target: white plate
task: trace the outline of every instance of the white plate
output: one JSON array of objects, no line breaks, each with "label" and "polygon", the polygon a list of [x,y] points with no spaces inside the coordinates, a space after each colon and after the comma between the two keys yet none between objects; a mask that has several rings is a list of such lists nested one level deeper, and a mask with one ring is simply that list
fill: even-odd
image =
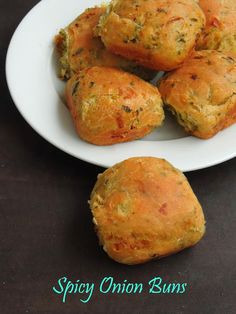
[{"label": "white plate", "polygon": [[186,136],[173,119],[167,118],[163,127],[142,140],[105,147],[100,147],[89,144],[79,139],[76,133],[69,114],[63,103],[63,85],[57,78],[53,41],[54,35],[88,7],[100,4],[102,0],[89,0],[85,1],[75,0],[45,0],[38,3],[25,17],[18,27],[11,41],[7,56],[6,69],[8,85],[14,102],[24,118],[39,134],[55,146],[73,156],[91,163],[107,167],[132,156],[154,156],[164,158],[183,171],[189,171],[208,167],[223,162],[236,156],[236,125],[226,129],[210,140],[202,140],[192,137]]}]

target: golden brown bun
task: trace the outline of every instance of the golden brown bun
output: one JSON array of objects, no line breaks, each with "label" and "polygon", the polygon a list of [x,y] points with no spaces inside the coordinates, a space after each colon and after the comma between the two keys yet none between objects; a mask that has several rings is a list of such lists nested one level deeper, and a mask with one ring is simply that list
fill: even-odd
[{"label": "golden brown bun", "polygon": [[84,70],[74,76],[68,81],[66,91],[67,102],[76,126],[78,133],[82,139],[97,145],[107,145],[139,139],[151,132],[153,128],[161,125],[164,118],[164,114],[161,97],[157,88],[135,76],[115,68],[95,67]]},{"label": "golden brown bun", "polygon": [[134,60],[143,65],[152,69],[168,71],[180,66],[189,55],[195,46],[196,40],[205,25],[205,16],[196,1],[190,0],[136,0],[135,3],[131,0],[116,0],[111,2],[109,9],[106,14],[101,17],[98,28],[98,31],[106,47],[112,52],[132,60]]},{"label": "golden brown bun", "polygon": [[209,51],[205,50],[203,51],[195,52],[192,56],[181,68],[170,73],[163,79],[160,85],[160,91],[164,102],[176,116],[178,121],[185,129],[189,133],[195,136],[205,139],[212,137],[218,132],[236,122],[236,59],[230,55],[215,51]]},{"label": "golden brown bun", "polygon": [[126,264],[137,264],[146,262],[154,258],[160,258],[180,251],[196,244],[203,237],[205,230],[205,222],[202,209],[185,176],[166,161],[161,159],[149,157],[139,157],[126,160],[112,167],[99,176],[91,195],[90,205],[94,218],[94,222],[100,242],[104,249],[111,258],[118,262]]},{"label": "golden brown bun", "polygon": [[198,42],[197,49],[201,50],[205,49],[214,50],[219,50],[219,51],[236,53],[236,0],[200,0],[199,3],[206,16],[206,27],[200,38]]},{"label": "golden brown bun", "polygon": [[100,66],[119,67],[130,72],[134,73],[147,80],[151,80],[154,76],[154,72],[137,65],[136,63],[126,60],[109,52],[99,38],[94,37],[93,31],[98,22],[101,15],[106,11],[106,7],[97,7],[88,9],[71,23],[69,26],[59,32],[55,39],[55,43],[58,51],[61,57],[60,60],[60,74],[61,78],[67,80],[75,73],[86,68],[94,66]]}]

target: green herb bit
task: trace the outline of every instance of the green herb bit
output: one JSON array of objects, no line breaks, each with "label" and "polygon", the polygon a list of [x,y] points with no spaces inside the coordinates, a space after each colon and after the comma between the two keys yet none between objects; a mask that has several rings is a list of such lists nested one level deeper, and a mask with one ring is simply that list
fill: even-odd
[{"label": "green herb bit", "polygon": [[92,88],[95,84],[95,82],[90,82],[89,84],[89,88]]},{"label": "green herb bit", "polygon": [[77,91],[79,86],[79,82],[78,80],[74,86],[72,93],[73,96]]},{"label": "green herb bit", "polygon": [[130,113],[132,110],[129,106],[123,105],[122,104],[122,108],[125,112]]},{"label": "green herb bit", "polygon": [[77,49],[77,50],[74,55],[77,56],[81,54],[84,50],[84,48],[80,47],[82,48]]}]

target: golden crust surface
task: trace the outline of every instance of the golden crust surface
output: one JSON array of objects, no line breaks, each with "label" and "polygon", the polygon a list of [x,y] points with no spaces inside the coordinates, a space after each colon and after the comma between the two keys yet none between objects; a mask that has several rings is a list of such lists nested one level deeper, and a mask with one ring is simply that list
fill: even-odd
[{"label": "golden crust surface", "polygon": [[196,244],[203,237],[205,230],[205,223],[203,211],[185,176],[166,161],[161,159],[150,157],[138,157],[126,160],[110,168],[100,175],[94,188],[91,195],[90,205],[94,218],[94,222],[100,242],[104,249],[111,258],[118,262],[131,265],[136,264],[143,263],[155,258],[160,258],[180,251]]},{"label": "golden crust surface", "polygon": [[60,56],[60,77],[67,80],[75,73],[89,67],[96,66],[118,67],[138,75],[147,80],[153,79],[154,72],[139,66],[135,63],[113,54],[106,49],[100,38],[94,36],[94,29],[97,25],[100,17],[106,10],[106,6],[96,7],[88,9],[74,20],[69,26],[59,32],[55,39],[55,44]]},{"label": "golden crust surface", "polygon": [[200,0],[199,4],[206,16],[206,26],[202,34],[199,39],[197,46],[197,49],[200,50],[204,49],[215,50],[226,52],[236,53],[236,0]]},{"label": "golden crust surface", "polygon": [[186,131],[195,136],[205,139],[212,137],[221,130],[231,125],[236,122],[236,58],[229,54],[225,54],[220,52],[203,50],[204,51],[195,52],[192,56],[181,68],[169,73],[162,81],[160,85],[160,91],[164,102],[177,117],[178,122],[184,127]]},{"label": "golden crust surface", "polygon": [[78,132],[81,138],[91,143],[98,145],[107,145],[139,139],[151,132],[153,128],[161,125],[164,118],[164,114],[161,97],[157,88],[135,76],[115,68],[95,67],[84,70],[75,75],[68,81],[66,91],[67,102]]},{"label": "golden crust surface", "polygon": [[107,48],[114,53],[135,61],[151,69],[168,71],[180,66],[189,55],[195,46],[196,41],[201,31],[205,25],[205,17],[197,2],[192,0],[113,0],[107,12],[101,17],[98,28],[98,32]]}]

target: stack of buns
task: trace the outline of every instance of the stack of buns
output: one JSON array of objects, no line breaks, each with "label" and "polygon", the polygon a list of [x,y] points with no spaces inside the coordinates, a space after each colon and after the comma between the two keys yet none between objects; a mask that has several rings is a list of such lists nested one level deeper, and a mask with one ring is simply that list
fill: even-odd
[{"label": "stack of buns", "polygon": [[[236,44],[236,22],[235,16],[236,2],[232,0],[181,0],[112,0],[109,5],[88,9],[57,35],[55,39],[57,49],[60,55],[60,75],[62,79],[69,80],[66,92],[67,102],[78,133],[81,138],[95,145],[109,145],[142,138],[156,128],[161,126],[165,116],[163,106],[174,114],[178,123],[191,135],[204,139],[212,137],[221,130],[236,122]],[[165,75],[155,88],[142,80],[150,81],[158,71],[166,71]],[[75,93],[75,86],[79,87]]]},{"label": "stack of buns", "polygon": [[[142,138],[156,128],[161,126],[165,118],[165,109],[170,110],[187,133],[202,139],[207,139],[214,136],[220,131],[236,122],[236,0],[113,0],[107,5],[88,9],[56,36],[55,41],[60,57],[60,77],[67,81],[66,92],[67,103],[78,133],[83,140],[96,145],[109,145]],[[167,162],[156,158],[142,157],[127,160],[109,169],[99,177],[91,196],[90,204],[100,241],[109,256],[122,263],[134,264],[165,256],[191,246],[198,242],[204,234],[204,217],[201,207],[184,176]],[[154,87],[150,82],[158,71],[165,71],[164,77]]]}]

